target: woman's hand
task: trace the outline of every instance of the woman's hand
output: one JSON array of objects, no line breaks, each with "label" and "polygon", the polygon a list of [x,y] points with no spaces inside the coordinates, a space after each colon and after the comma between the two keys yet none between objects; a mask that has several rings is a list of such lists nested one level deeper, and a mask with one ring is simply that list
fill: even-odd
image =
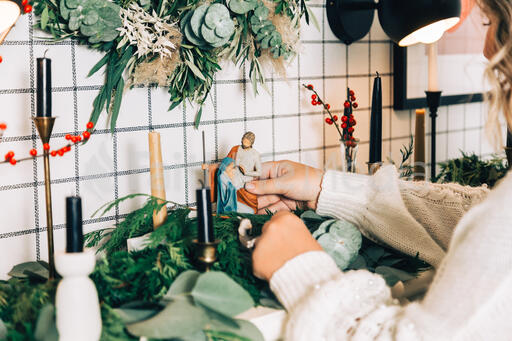
[{"label": "woman's hand", "polygon": [[320,187],[324,171],[298,163],[290,161],[279,161],[277,162],[267,162],[262,165],[262,172],[260,178],[245,185],[245,189],[251,193],[259,195],[258,202],[258,213],[264,213],[267,209],[273,212],[286,210],[287,211],[293,210],[299,207],[301,201],[305,203],[308,208],[315,210],[321,187]]},{"label": "woman's hand", "polygon": [[264,225],[261,236],[258,240],[252,256],[253,262],[253,272],[256,277],[264,279],[268,281],[277,270],[283,266],[286,262],[303,253],[311,251],[321,251],[322,248],[312,236],[302,220],[295,215],[289,212],[278,212]]}]

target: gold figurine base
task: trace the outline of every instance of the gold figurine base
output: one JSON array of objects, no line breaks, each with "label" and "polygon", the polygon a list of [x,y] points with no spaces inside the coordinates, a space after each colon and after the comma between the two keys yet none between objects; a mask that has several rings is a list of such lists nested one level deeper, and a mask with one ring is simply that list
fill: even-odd
[{"label": "gold figurine base", "polygon": [[368,167],[368,174],[371,175],[375,174],[382,166],[384,164],[381,162],[369,163],[369,162],[367,163]]},{"label": "gold figurine base", "polygon": [[[54,252],[53,223],[52,214],[51,184],[49,153],[49,150],[44,150],[44,167],[45,183],[46,205],[47,227],[49,274],[49,280],[54,280],[56,273],[55,269]],[[55,121],[55,117],[33,117],[33,120],[43,144],[49,143]]]},{"label": "gold figurine base", "polygon": [[212,266],[217,260],[217,247],[220,241],[216,239],[214,242],[202,243],[196,239],[192,242],[195,244],[195,258],[204,271],[210,271]]}]

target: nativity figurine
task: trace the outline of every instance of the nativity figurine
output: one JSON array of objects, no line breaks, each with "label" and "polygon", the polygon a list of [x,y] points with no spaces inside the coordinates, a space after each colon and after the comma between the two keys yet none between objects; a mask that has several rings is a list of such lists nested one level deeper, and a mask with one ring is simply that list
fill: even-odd
[{"label": "nativity figurine", "polygon": [[234,146],[220,165],[203,165],[203,169],[208,169],[210,174],[210,182],[212,189],[212,202],[217,202],[217,213],[233,212],[246,213],[256,213],[258,206],[257,195],[248,192],[244,189],[245,184],[261,176],[262,167],[260,153],[253,148],[255,140],[255,134],[252,132],[247,132],[242,136],[241,145]]}]

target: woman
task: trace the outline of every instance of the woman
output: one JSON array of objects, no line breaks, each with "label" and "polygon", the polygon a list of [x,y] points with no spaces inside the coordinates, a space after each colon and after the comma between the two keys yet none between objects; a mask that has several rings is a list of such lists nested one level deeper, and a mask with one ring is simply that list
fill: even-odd
[{"label": "woman", "polygon": [[[291,162],[264,164],[262,179],[246,185],[246,190],[259,195],[259,207],[282,211],[296,208],[299,201],[321,214],[346,219],[357,225],[366,236],[388,244],[409,254],[417,253],[436,268],[436,276],[422,302],[401,306],[392,299],[389,289],[380,276],[362,270],[342,273],[312,237],[300,219],[288,212],[278,212],[265,227],[253,254],[254,274],[271,282],[270,286],[290,314],[285,333],[288,340],[510,340],[512,306],[512,175],[508,174],[491,193],[485,188],[472,189],[452,184],[444,185],[402,182],[392,167],[385,167],[372,177],[328,171],[324,174],[318,170]],[[490,60],[486,74],[493,87],[490,97],[490,111],[487,128],[498,136],[498,114],[503,112],[512,128],[512,0],[480,0],[479,5],[490,20],[484,55]]]},{"label": "woman", "polygon": [[224,158],[219,167],[217,174],[217,213],[231,212],[250,213],[254,213],[253,209],[243,203],[237,201],[237,190],[243,187],[243,181],[241,172],[235,166],[235,160],[229,157]]}]

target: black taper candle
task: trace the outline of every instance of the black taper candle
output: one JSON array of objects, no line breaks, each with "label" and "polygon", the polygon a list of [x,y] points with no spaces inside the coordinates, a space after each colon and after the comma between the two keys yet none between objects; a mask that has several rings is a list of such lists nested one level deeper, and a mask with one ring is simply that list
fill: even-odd
[{"label": "black taper candle", "polygon": [[197,206],[198,233],[198,243],[207,243],[214,242],[215,240],[213,225],[212,211],[212,207],[210,199],[211,195],[210,188],[204,187],[196,190]]},{"label": "black taper candle", "polygon": [[81,198],[77,196],[66,197],[66,253],[72,253],[83,252],[83,228],[82,213]]},{"label": "black taper candle", "polygon": [[509,148],[512,148],[512,130],[508,129],[507,132],[507,142],[506,146]]},{"label": "black taper candle", "polygon": [[377,75],[374,81],[373,91],[372,98],[371,117],[370,138],[370,146],[369,163],[377,163],[382,161],[382,88],[381,79],[379,74],[377,71]]},{"label": "black taper candle", "polygon": [[52,85],[51,76],[51,59],[47,58],[37,58],[37,102],[36,113],[37,117],[52,117],[52,98],[51,89]]}]

